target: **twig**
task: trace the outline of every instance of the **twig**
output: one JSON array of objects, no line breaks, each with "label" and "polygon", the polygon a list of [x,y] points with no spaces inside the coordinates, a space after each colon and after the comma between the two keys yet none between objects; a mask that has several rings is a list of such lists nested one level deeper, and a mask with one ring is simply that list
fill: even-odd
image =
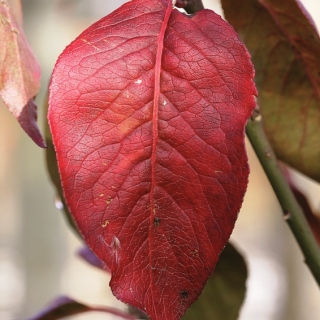
[{"label": "twig", "polygon": [[320,249],[315,240],[303,213],[303,212],[283,175],[273,151],[262,127],[261,120],[261,116],[257,110],[249,120],[246,128],[246,132],[249,139],[271,184],[281,206],[284,214],[284,218],[288,224],[294,236],[300,247],[305,258],[305,262],[309,268],[319,286],[320,286]]}]

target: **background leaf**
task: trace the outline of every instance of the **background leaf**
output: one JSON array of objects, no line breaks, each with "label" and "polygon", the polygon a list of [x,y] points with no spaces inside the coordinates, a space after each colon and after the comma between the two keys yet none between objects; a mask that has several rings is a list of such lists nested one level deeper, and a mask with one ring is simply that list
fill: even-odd
[{"label": "background leaf", "polygon": [[320,247],[320,225],[319,214],[313,212],[313,211],[310,206],[309,202],[307,198],[296,186],[292,185],[291,184],[291,188],[296,198],[304,213],[309,225],[318,244]]},{"label": "background leaf", "polygon": [[262,112],[265,130],[276,153],[277,157],[303,173],[320,182],[320,136],[319,132],[320,124],[320,39],[312,21],[300,3],[293,0],[280,1],[270,0],[241,0],[237,1],[227,0],[221,0],[226,19],[232,24],[250,51],[256,72],[256,82],[259,93],[258,101]]},{"label": "background leaf", "polygon": [[0,72],[1,76],[0,83],[0,95],[6,105],[28,135],[32,138],[35,143],[41,147],[46,147],[36,122],[37,118],[37,111],[34,99],[39,89],[40,83],[40,67],[28,43],[21,26],[21,16],[19,8],[19,3],[13,0],[15,11],[18,15],[18,22],[9,8],[8,1],[6,0],[0,2],[0,37],[1,41],[0,54]]},{"label": "background leaf", "polygon": [[190,307],[182,318],[184,320],[193,320],[197,319],[206,320],[238,320],[239,312],[245,297],[247,273],[246,263],[239,252],[235,248],[232,244],[228,243],[226,247],[222,252],[214,272],[205,286],[203,291],[197,301]]},{"label": "background leaf", "polygon": [[137,318],[133,316],[125,313],[120,310],[114,308],[104,307],[96,307],[88,306],[82,303],[76,301],[65,296],[61,296],[55,300],[43,310],[36,315],[29,318],[26,320],[54,320],[63,318],[69,316],[83,313],[88,312],[102,312],[115,315],[117,318],[133,320]]},{"label": "background leaf", "polygon": [[[62,211],[69,224],[75,233],[80,237],[81,236],[71,214],[66,203],[63,192],[61,182],[57,161],[55,150],[53,145],[52,136],[50,131],[48,122],[45,120],[45,142],[47,146],[45,150],[46,160],[47,169],[50,177],[55,187],[57,195],[56,201],[60,202],[62,205]],[[44,102],[44,110],[46,110],[45,115],[47,119],[48,103],[48,95],[46,95]]]},{"label": "background leaf", "polygon": [[118,298],[145,311],[151,319],[171,320],[179,319],[202,290],[230,236],[247,186],[248,168],[244,142],[244,127],[255,104],[253,96],[256,92],[252,81],[253,69],[247,51],[232,28],[212,11],[204,10],[193,16],[187,16],[172,8],[172,2],[165,0],[135,0],[127,3],[86,30],[62,53],[54,70],[50,87],[49,118],[66,200],[84,238],[96,255],[108,265],[112,273],[111,288]]},{"label": "background leaf", "polygon": [[280,163],[282,171],[294,195],[302,210],[316,240],[319,246],[320,246],[320,224],[319,213],[313,211],[309,203],[309,201],[305,194],[301,191],[299,187],[294,181],[292,178],[292,175],[290,171],[287,167],[287,166],[281,163]]},{"label": "background leaf", "polygon": [[94,253],[91,249],[86,246],[84,246],[77,251],[78,256],[79,256],[88,263],[93,266],[106,271],[106,272],[110,272],[110,271],[104,264]]}]

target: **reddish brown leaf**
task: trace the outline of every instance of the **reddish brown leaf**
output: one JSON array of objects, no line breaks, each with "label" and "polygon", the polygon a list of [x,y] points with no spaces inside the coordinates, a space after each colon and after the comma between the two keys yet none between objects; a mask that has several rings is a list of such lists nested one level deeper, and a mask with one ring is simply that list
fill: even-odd
[{"label": "reddish brown leaf", "polygon": [[293,0],[280,1],[276,0],[221,0],[226,18],[234,27],[247,46],[252,56],[256,71],[256,76],[255,80],[259,91],[259,103],[263,117],[265,129],[278,158],[317,181],[320,181],[320,136],[319,132],[320,122],[320,39],[313,22],[299,1]]},{"label": "reddish brown leaf", "polygon": [[151,319],[172,320],[180,318],[188,307],[199,295],[231,233],[247,186],[248,168],[244,142],[244,126],[253,109],[255,89],[252,81],[253,69],[247,52],[232,28],[212,11],[204,10],[193,16],[187,16],[172,8],[171,0],[132,0],[86,30],[60,55],[50,85],[49,118],[66,200],[83,236],[95,254],[110,267],[112,273],[111,288],[118,298],[147,312]]},{"label": "reddish brown leaf", "polygon": [[[0,83],[0,95],[4,102],[8,107],[11,112],[19,122],[21,126],[29,136],[33,139],[35,143],[41,147],[46,147],[36,122],[37,118],[36,107],[33,100],[39,90],[40,82],[40,68],[29,46],[21,26],[21,16],[19,16],[17,22],[9,7],[7,0],[3,0],[0,4],[0,37],[1,41],[0,56],[0,72],[1,76]],[[19,4],[15,1],[15,11],[19,14]]]},{"label": "reddish brown leaf", "polygon": [[298,202],[302,209],[310,227],[315,238],[319,246],[320,246],[320,221],[318,217],[316,216],[311,208],[308,200],[304,194],[296,187],[295,186],[291,186],[293,192]]},{"label": "reddish brown leaf", "polygon": [[96,307],[88,306],[82,303],[76,301],[65,296],[61,296],[56,299],[49,305],[44,309],[37,314],[27,319],[28,320],[55,320],[63,318],[69,316],[89,312],[102,312],[112,314],[118,317],[116,319],[124,319],[133,320],[137,318],[120,310],[114,308],[106,307]]},{"label": "reddish brown leaf", "polygon": [[320,246],[320,220],[317,214],[313,212],[308,200],[304,193],[300,191],[298,187],[292,179],[290,172],[286,166],[286,165],[280,163],[283,173],[292,191],[304,214],[313,234],[319,246]]}]

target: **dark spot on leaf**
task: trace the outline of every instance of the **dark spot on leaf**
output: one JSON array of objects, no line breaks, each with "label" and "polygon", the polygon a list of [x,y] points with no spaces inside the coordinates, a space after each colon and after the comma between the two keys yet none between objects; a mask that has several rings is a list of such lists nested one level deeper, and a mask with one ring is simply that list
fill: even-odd
[{"label": "dark spot on leaf", "polygon": [[182,292],[181,290],[179,294],[181,298],[182,299],[187,299],[189,295],[187,291],[186,290],[182,290]]},{"label": "dark spot on leaf", "polygon": [[160,224],[160,218],[154,218],[154,224],[157,228]]}]

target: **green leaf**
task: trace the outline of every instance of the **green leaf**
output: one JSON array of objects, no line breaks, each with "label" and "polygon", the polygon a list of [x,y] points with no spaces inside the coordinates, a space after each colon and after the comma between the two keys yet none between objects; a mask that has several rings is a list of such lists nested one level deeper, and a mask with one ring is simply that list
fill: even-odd
[{"label": "green leaf", "polygon": [[[45,150],[46,158],[47,169],[50,177],[52,181],[55,186],[58,198],[61,202],[63,206],[63,211],[66,218],[68,222],[71,227],[76,233],[76,234],[80,236],[78,229],[70,213],[67,205],[65,201],[61,184],[60,176],[57,163],[56,155],[52,140],[52,136],[50,131],[49,126],[47,121],[45,121],[45,140],[47,147]],[[46,110],[46,115],[48,108],[48,95],[46,95],[44,106],[44,110]]]},{"label": "green leaf", "polygon": [[251,53],[256,72],[255,80],[259,93],[258,103],[263,117],[264,127],[276,154],[278,158],[315,180],[320,181],[320,136],[319,132],[320,122],[320,39],[312,20],[300,3],[293,0],[280,1],[270,0],[222,0],[222,4],[226,18],[239,34]]},{"label": "green leaf", "polygon": [[187,311],[182,320],[194,320],[198,319],[205,320],[234,320],[238,319],[239,311],[244,300],[246,288],[247,270],[245,262],[242,256],[237,251],[229,242],[225,248],[221,255],[214,272],[210,279],[208,281],[202,293],[199,298]]}]

